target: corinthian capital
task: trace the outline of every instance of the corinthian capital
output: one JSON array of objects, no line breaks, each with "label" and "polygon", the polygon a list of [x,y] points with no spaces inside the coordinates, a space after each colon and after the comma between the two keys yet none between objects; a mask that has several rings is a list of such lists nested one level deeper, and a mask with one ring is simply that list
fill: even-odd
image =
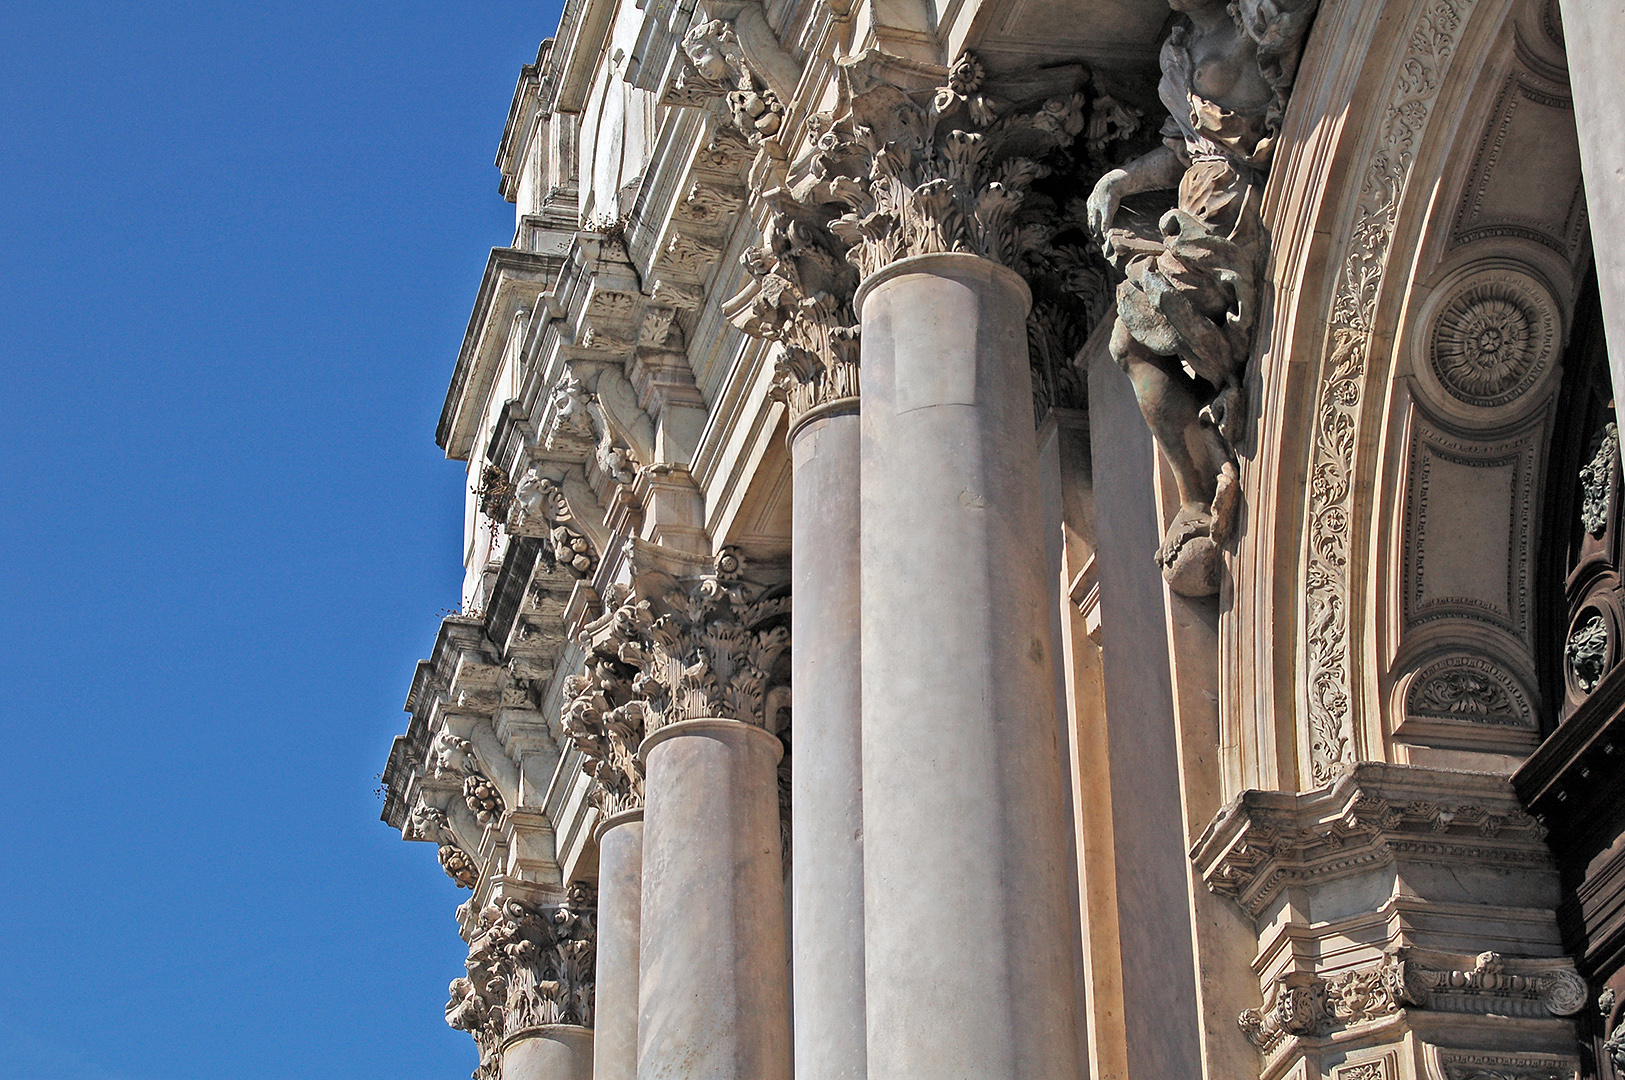
[{"label": "corinthian capital", "polygon": [[1018,83],[989,84],[980,61],[966,53],[948,69],[871,51],[840,63],[846,111],[823,121],[815,172],[826,176],[831,196],[846,204],[846,212],[831,224],[864,277],[907,255],[965,251],[1019,269],[1029,253],[1049,239],[1055,202],[1033,193],[1034,182],[1050,175],[1090,122],[1090,101],[1084,90],[1087,73],[1080,67],[1055,68]]},{"label": "corinthian capital", "polygon": [[743,290],[723,306],[723,314],[745,334],[780,343],[775,380],[775,391],[789,405],[791,427],[811,409],[839,400],[858,398],[858,326],[851,302],[859,280],[857,272],[845,257],[845,248],[828,226],[843,208],[813,199],[799,199],[785,186],[763,192],[760,201],[767,211],[762,244],[747,251],[741,260],[749,276]]},{"label": "corinthian capital", "polygon": [[537,903],[510,897],[486,909],[478,919],[466,963],[466,975],[452,982],[446,1012],[448,1025],[472,1034],[480,1050],[480,1067],[474,1074],[475,1080],[501,1076],[500,1053],[505,1042],[529,1029],[551,1025],[592,1026],[595,989],[596,933],[596,889],[586,882],[571,883],[562,899],[551,903]]}]

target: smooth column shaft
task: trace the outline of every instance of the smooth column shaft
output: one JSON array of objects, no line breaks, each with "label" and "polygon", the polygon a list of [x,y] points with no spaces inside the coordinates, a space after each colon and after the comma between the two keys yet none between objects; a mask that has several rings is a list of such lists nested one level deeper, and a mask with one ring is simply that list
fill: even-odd
[{"label": "smooth column shaft", "polygon": [[594,1041],[592,1029],[570,1025],[559,1025],[533,1029],[505,1046],[502,1056],[502,1080],[594,1080]]},{"label": "smooth column shaft", "polygon": [[859,479],[860,423],[854,400],[849,410],[808,420],[793,434],[792,629],[792,686],[795,692],[792,779],[794,1040],[796,1080],[861,1080],[866,1074],[863,923],[863,838],[862,834]]},{"label": "smooth column shaft", "polygon": [[885,1080],[1067,1080],[1080,1076],[1072,947],[1059,938],[1077,921],[1068,905],[1065,789],[1058,741],[1048,587],[1026,333],[1027,289],[1015,273],[974,256],[951,254],[908,258],[874,275],[858,290],[862,323],[862,678],[866,987],[869,1074]]},{"label": "smooth column shaft", "polygon": [[599,836],[599,903],[593,1080],[636,1080],[637,1066],[639,946],[644,828],[640,810],[611,817]]},{"label": "smooth column shaft", "polygon": [[1625,0],[1560,0],[1582,167],[1600,293],[1609,345],[1611,372],[1616,401],[1625,401],[1625,138],[1625,73],[1617,59],[1618,44],[1625,35]]},{"label": "smooth column shaft", "polygon": [[686,720],[661,729],[643,742],[646,771],[639,993],[638,1080],[790,1080],[791,1057],[788,955],[776,768],[783,749],[777,738],[760,728],[734,720]]}]

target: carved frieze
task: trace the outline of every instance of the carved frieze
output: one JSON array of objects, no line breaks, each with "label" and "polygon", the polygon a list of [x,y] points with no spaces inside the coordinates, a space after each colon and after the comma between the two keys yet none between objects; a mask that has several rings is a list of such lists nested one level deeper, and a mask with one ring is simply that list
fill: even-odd
[{"label": "carved frieze", "polygon": [[1303,620],[1310,779],[1315,786],[1331,783],[1341,766],[1355,759],[1349,632],[1350,566],[1353,544],[1353,485],[1375,312],[1399,212],[1415,161],[1415,150],[1429,123],[1464,20],[1477,0],[1436,0],[1421,7],[1410,30],[1406,51],[1380,114],[1383,118],[1374,146],[1361,171],[1361,191],[1333,298],[1328,345],[1316,392],[1308,484],[1307,538]]},{"label": "carved frieze", "polygon": [[1375,963],[1326,975],[1293,971],[1276,982],[1262,1007],[1243,1011],[1237,1019],[1242,1031],[1266,1056],[1273,1055],[1289,1037],[1325,1038],[1336,1031],[1383,1019],[1404,1009],[1518,1017],[1570,1016],[1584,1008],[1590,993],[1569,958],[1512,958],[1488,951],[1474,955],[1458,955],[1403,948]]},{"label": "carved frieze", "polygon": [[598,561],[598,556],[590,541],[576,526],[576,516],[561,483],[530,468],[515,487],[507,522],[509,533],[516,536],[531,535],[543,537],[547,541],[542,550],[550,569],[560,569],[579,579],[590,580]]}]

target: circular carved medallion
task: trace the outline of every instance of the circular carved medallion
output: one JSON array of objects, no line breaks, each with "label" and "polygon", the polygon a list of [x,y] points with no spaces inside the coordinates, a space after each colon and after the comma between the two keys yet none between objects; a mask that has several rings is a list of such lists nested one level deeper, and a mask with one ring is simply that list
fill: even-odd
[{"label": "circular carved medallion", "polygon": [[1544,292],[1521,275],[1500,270],[1470,276],[1441,306],[1432,333],[1432,367],[1441,384],[1454,397],[1467,404],[1486,409],[1514,401],[1536,383],[1552,362],[1557,342],[1557,321]]}]

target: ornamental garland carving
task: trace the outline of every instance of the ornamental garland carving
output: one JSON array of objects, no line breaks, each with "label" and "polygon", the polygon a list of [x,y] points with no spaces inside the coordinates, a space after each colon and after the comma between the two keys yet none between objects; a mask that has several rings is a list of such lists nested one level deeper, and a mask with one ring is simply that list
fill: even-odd
[{"label": "ornamental garland carving", "polygon": [[466,963],[466,975],[451,982],[445,1018],[451,1027],[471,1033],[480,1049],[480,1066],[472,1075],[477,1080],[501,1077],[501,1051],[506,1041],[536,1027],[552,1025],[593,1026],[596,952],[596,889],[586,882],[571,883],[562,902],[542,906],[511,897],[481,913]]},{"label": "ornamental garland carving", "polygon": [[1407,1008],[1520,1017],[1569,1016],[1581,1010],[1589,999],[1589,990],[1569,959],[1508,958],[1491,951],[1467,957],[1402,948],[1379,962],[1322,977],[1309,973],[1291,973],[1276,981],[1263,1007],[1242,1011],[1237,1020],[1243,1032],[1265,1055],[1272,1055],[1290,1036],[1322,1038],[1337,1030],[1378,1020]]},{"label": "ornamental garland carving", "polygon": [[1579,475],[1582,496],[1581,517],[1582,525],[1591,537],[1600,537],[1606,528],[1611,508],[1614,466],[1619,459],[1618,425],[1609,422],[1605,428],[1591,461],[1582,468]]},{"label": "ornamental garland carving", "polygon": [[591,798],[605,815],[642,807],[644,774],[637,750],[644,738],[670,723],[699,718],[732,718],[780,733],[788,706],[789,593],[780,572],[747,575],[742,557],[731,548],[706,561],[641,542],[631,541],[632,582],[612,585],[605,597],[605,614],[583,630],[579,639],[588,654],[583,672],[566,680],[563,730],[584,756],[582,768],[593,780]]},{"label": "ornamental garland carving", "polygon": [[1463,20],[1477,0],[1430,0],[1413,25],[1372,156],[1366,165],[1344,265],[1333,296],[1329,349],[1316,398],[1308,486],[1308,525],[1304,623],[1311,781],[1316,787],[1333,782],[1341,768],[1356,759],[1348,633],[1349,563],[1352,552],[1352,482],[1376,306],[1402,199],[1415,161],[1415,149],[1428,124]]},{"label": "ornamental garland carving", "polygon": [[[1257,319],[1268,236],[1259,214],[1262,191],[1306,37],[1319,0],[1182,0],[1172,5],[1181,15],[1162,50],[1159,94],[1170,115],[1162,130],[1164,145],[1101,177],[1089,199],[1087,215],[1120,277],[1110,352],[1128,374],[1145,417],[1177,480],[1181,506],[1156,556],[1173,590],[1196,597],[1218,592],[1222,548],[1233,534],[1239,502],[1237,452],[1248,424],[1242,389]],[[1155,223],[1118,223],[1123,198],[1176,187],[1178,203]]]}]

